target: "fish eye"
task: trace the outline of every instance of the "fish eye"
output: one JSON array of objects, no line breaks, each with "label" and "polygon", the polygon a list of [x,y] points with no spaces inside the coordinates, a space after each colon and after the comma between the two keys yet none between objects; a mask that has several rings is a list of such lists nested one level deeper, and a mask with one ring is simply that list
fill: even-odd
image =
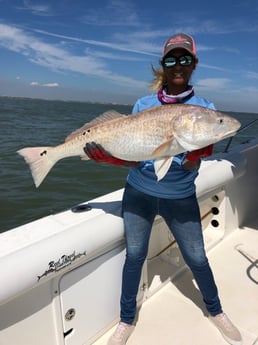
[{"label": "fish eye", "polygon": [[225,121],[221,118],[218,119],[218,124],[221,124]]}]

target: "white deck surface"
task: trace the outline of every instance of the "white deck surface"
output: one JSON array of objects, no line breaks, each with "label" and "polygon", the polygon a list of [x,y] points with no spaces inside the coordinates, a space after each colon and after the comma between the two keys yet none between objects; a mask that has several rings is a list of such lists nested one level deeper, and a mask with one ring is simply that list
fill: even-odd
[{"label": "white deck surface", "polygon": [[[126,345],[223,345],[227,344],[213,324],[207,319],[207,313],[198,290],[189,271],[186,271],[174,281],[170,282],[143,304],[139,316],[135,330],[129,339]],[[258,229],[256,221],[254,226],[237,230],[208,253],[209,259],[219,291],[223,309],[237,326],[242,334],[243,340],[243,345],[258,345]],[[114,328],[97,341],[93,345],[105,345]]]}]

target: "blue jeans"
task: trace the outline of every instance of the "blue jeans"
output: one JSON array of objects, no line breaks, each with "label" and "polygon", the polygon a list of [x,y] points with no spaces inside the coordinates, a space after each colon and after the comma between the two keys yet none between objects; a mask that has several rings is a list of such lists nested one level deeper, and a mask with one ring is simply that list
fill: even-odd
[{"label": "blue jeans", "polygon": [[120,301],[121,311],[120,315],[121,321],[132,324],[135,318],[136,310],[136,298],[139,286],[143,264],[147,256],[149,240],[152,226],[156,215],[162,216],[176,240],[185,261],[191,270],[203,297],[204,302],[209,313],[214,316],[222,312],[221,306],[216,285],[205,252],[200,217],[200,213],[198,203],[195,195],[182,199],[162,199],[148,195],[137,190],[127,183],[123,198],[123,214],[125,230],[126,248],[126,257],[123,270],[121,299]]}]

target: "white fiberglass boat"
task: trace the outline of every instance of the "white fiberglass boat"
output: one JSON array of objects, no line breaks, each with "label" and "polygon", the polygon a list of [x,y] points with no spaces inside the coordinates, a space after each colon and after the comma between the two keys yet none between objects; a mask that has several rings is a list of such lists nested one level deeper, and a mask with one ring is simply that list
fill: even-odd
[{"label": "white fiberglass boat", "polygon": [[[61,213],[49,216],[0,234],[0,345],[105,345],[119,318],[119,303],[121,283],[121,273],[125,254],[123,232],[123,221],[120,214],[122,189]],[[219,290],[224,310],[241,331],[244,345],[258,345],[258,138],[248,143],[238,145],[228,152],[214,155],[208,160],[202,162],[197,182],[197,191],[202,217],[204,236],[208,255]],[[148,257],[144,266],[138,297],[139,310],[136,329],[128,341],[128,345],[190,345],[222,345],[226,343],[216,328],[210,323],[200,294],[191,273],[186,267],[175,242],[162,219],[157,217],[152,232]]]}]

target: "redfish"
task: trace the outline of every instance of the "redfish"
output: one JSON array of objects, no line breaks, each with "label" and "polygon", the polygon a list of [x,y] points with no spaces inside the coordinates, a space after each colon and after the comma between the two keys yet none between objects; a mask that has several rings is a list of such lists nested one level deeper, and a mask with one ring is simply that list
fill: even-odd
[{"label": "redfish", "polygon": [[174,104],[154,107],[140,112],[135,115],[124,115],[112,110],[104,113],[71,134],[67,137],[64,143],[54,147],[49,146],[24,148],[18,151],[29,165],[36,188],[40,185],[55,163],[66,157],[79,156],[84,160],[90,159],[84,152],[85,143],[94,142],[101,145],[110,155],[128,161],[136,161],[155,160],[154,164],[157,180],[161,180],[166,174],[172,162],[174,155],[184,152],[198,149],[217,142],[231,136],[235,135],[240,126],[240,122],[234,118],[220,112],[196,105]]}]

